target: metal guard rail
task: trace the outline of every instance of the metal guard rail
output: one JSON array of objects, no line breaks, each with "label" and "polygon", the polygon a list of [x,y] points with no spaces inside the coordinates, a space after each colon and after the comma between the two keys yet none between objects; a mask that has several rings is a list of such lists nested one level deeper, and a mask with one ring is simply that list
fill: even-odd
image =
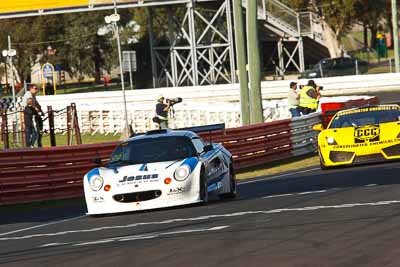
[{"label": "metal guard rail", "polygon": [[[84,174],[98,165],[93,163],[93,158],[101,158],[103,162],[107,161],[117,142],[99,144],[35,149],[0,150],[0,205],[70,198],[83,197],[83,190],[82,179]],[[210,138],[213,142],[221,142],[232,153],[234,160],[234,166],[236,170],[241,170],[246,168],[253,167],[303,154],[315,152],[315,134],[311,129],[312,125],[321,122],[319,113],[295,119],[290,119],[216,131],[199,133],[207,142]]]}]

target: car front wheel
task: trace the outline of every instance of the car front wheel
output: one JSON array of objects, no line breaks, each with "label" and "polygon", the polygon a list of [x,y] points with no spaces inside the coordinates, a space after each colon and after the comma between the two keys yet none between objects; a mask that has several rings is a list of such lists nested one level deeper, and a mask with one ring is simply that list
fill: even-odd
[{"label": "car front wheel", "polygon": [[203,203],[207,203],[208,201],[208,189],[207,180],[205,176],[204,172],[202,172],[199,180],[200,184],[200,199]]},{"label": "car front wheel", "polygon": [[237,187],[236,183],[235,172],[232,166],[230,166],[229,176],[230,190],[229,192],[224,194],[220,195],[221,198],[235,198],[237,195]]}]

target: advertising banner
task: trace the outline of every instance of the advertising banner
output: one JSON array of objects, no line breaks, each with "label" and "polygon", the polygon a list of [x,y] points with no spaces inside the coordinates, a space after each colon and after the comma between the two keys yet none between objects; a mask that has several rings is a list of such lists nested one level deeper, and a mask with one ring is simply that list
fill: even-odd
[{"label": "advertising banner", "polygon": [[[2,14],[19,13],[26,13],[30,12],[51,10],[58,9],[72,9],[82,7],[94,6],[98,5],[113,4],[113,0],[15,0],[11,1],[7,0],[0,0],[0,17]],[[117,0],[116,2],[119,4],[132,3],[137,3],[139,0]]]}]

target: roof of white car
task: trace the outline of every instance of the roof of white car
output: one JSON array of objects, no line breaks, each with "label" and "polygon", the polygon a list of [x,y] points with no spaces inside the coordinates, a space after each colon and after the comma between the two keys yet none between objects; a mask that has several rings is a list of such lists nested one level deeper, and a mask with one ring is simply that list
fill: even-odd
[{"label": "roof of white car", "polygon": [[190,131],[178,130],[166,129],[162,129],[160,130],[155,130],[149,131],[143,134],[133,135],[135,136],[130,137],[127,141],[131,142],[132,141],[142,140],[152,138],[157,138],[169,136],[174,136],[179,137],[179,136],[191,138],[199,136],[195,133]]}]

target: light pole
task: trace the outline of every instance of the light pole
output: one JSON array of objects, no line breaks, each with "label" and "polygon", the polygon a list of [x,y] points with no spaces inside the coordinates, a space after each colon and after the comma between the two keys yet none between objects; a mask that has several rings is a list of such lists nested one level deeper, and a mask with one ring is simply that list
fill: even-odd
[{"label": "light pole", "polygon": [[400,68],[399,47],[399,40],[398,25],[397,2],[396,0],[392,0],[391,4],[392,6],[392,15],[393,31],[393,35],[394,41],[393,39],[394,47],[395,69],[395,72],[400,72]]},{"label": "light pole", "polygon": [[[16,99],[15,86],[14,81],[13,64],[12,57],[16,56],[16,50],[11,48],[11,38],[12,37],[8,36],[8,50],[4,50],[2,51],[2,55],[8,59],[11,71],[11,81],[12,91],[13,103],[15,111],[15,116],[16,126],[18,130],[18,115],[16,111],[17,111]],[[17,131],[17,139],[19,135]]]},{"label": "light pole", "polygon": [[5,72],[5,86],[8,93],[8,72],[7,63],[8,65],[7,61],[7,57],[5,56],[4,55],[5,61],[4,60]]},{"label": "light pole", "polygon": [[258,35],[257,6],[257,2],[253,0],[248,0],[246,9],[247,15],[246,17],[247,21],[247,51],[249,70],[249,88],[250,110],[250,118],[251,124],[260,123],[264,122],[262,102],[261,85],[260,60],[259,42]]},{"label": "light pole", "polygon": [[[120,19],[120,16],[117,12],[116,0],[113,0],[114,4],[114,14],[105,17],[105,22],[110,25],[111,25],[114,32],[116,36],[117,42],[118,51],[119,59],[119,64],[121,80],[122,89],[123,97],[124,109],[125,131],[128,135],[129,136],[130,135],[130,131],[128,119],[127,107],[125,89],[124,78],[123,74],[122,61],[121,44],[120,43],[119,28],[117,23]],[[101,34],[101,30],[97,33]]]},{"label": "light pole", "polygon": [[16,55],[16,51],[15,49],[11,49],[11,45],[9,43],[9,49],[7,50],[3,50],[2,53],[3,57],[6,57],[10,66],[11,72],[11,79],[12,79],[11,83],[12,89],[13,102],[15,109],[16,107],[16,98],[14,81],[13,68],[13,64],[12,57]]}]

